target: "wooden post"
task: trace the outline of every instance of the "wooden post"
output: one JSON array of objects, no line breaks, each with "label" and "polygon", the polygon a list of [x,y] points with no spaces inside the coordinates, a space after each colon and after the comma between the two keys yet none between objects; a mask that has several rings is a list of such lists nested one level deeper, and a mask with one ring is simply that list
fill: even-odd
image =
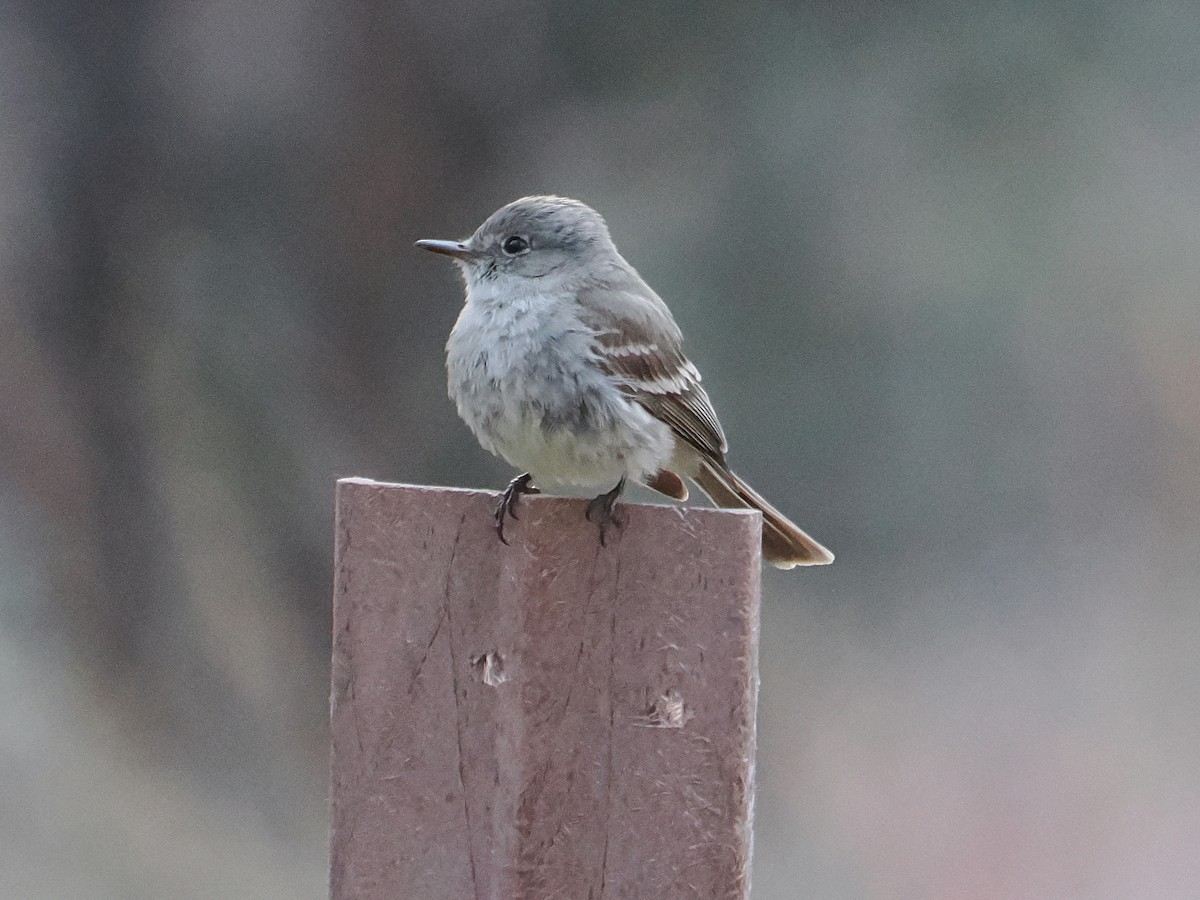
[{"label": "wooden post", "polygon": [[588,898],[743,898],[749,896],[760,576],[759,513],[622,504],[624,523],[601,548],[595,527],[584,519],[584,501],[525,496],[502,545],[492,526],[493,493],[345,480],[338,483],[332,696],[331,898],[339,900],[471,898],[475,900],[584,900]]}]

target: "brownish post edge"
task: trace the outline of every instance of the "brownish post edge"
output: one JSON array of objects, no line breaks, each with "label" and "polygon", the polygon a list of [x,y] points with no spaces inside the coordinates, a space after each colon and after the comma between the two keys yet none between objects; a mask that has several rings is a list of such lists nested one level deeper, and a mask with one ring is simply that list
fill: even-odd
[{"label": "brownish post edge", "polygon": [[331,897],[335,900],[522,900],[592,898],[746,898],[750,890],[760,585],[760,515],[756,512],[623,504],[624,523],[602,547],[580,500],[525,497],[501,545],[492,526],[493,493],[348,480],[338,482],[331,711]]}]

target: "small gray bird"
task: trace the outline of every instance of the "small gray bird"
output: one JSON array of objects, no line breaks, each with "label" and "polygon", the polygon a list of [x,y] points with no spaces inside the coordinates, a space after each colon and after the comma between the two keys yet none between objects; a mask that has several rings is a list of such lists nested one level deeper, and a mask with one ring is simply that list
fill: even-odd
[{"label": "small gray bird", "polygon": [[574,199],[532,195],[498,209],[465,241],[420,240],[416,246],[454,258],[466,282],[466,302],[447,342],[449,391],[460,415],[484,447],[524,472],[509,484],[496,507],[495,524],[502,542],[505,516],[515,518],[520,495],[539,492],[535,485],[614,486],[588,504],[587,518],[598,524],[602,543],[607,524],[618,524],[613,507],[629,479],[681,501],[688,496],[682,476],[692,479],[720,507],[758,509],[763,515],[763,558],[780,568],[831,563],[833,555],[767,502],[727,466],[727,441],[696,369],[682,352],[682,334],[666,305],[619,253],[600,214]]}]

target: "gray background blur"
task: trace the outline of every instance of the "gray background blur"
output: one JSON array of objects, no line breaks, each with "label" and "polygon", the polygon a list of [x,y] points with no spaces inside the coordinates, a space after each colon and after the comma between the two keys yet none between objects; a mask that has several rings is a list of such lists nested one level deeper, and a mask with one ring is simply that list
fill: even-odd
[{"label": "gray background blur", "polygon": [[610,2],[497,4],[204,0],[111,3],[7,2],[0,11],[0,897],[11,898],[303,898],[325,894],[325,769],[333,479],[338,476],[499,487],[512,473],[476,447],[445,396],[442,347],[461,300],[452,267],[411,247],[417,237],[463,237],[501,203],[534,191],[575,195],[604,211],[620,248],[673,307],[731,438],[735,467],[839,554],[831,569],[765,575],[756,898],[1194,898],[1200,894],[1200,18],[1196,3],[635,4]]}]

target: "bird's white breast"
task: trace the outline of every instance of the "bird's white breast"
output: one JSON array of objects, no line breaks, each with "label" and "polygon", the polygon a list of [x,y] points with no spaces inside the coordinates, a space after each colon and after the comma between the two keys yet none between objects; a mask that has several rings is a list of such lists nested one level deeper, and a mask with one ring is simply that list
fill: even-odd
[{"label": "bird's white breast", "polygon": [[532,472],[537,483],[612,487],[624,475],[640,481],[666,464],[675,445],[670,429],[621,392],[612,378],[595,364],[594,333],[579,320],[572,303],[548,293],[500,291],[493,284],[473,288],[447,343],[449,392],[463,418],[484,447],[520,469]]}]

